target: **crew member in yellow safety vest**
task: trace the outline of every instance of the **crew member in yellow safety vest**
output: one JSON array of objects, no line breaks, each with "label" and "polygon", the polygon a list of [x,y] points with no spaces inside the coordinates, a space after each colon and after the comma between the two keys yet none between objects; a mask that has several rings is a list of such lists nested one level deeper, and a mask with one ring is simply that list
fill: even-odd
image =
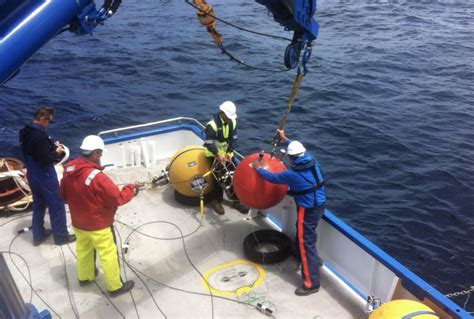
[{"label": "crew member in yellow safety vest", "polygon": [[[237,126],[236,117],[237,119],[236,107],[234,103],[230,101],[226,101],[219,106],[219,112],[215,114],[212,120],[207,123],[205,130],[205,141],[204,145],[205,149],[205,155],[214,163],[214,159],[222,166],[226,165],[228,169],[233,169],[234,165],[227,165],[225,163],[230,163],[233,159],[234,146],[237,139]],[[224,215],[225,211],[222,205],[224,191],[218,182],[216,185],[212,193],[212,206],[215,212],[220,215]],[[233,198],[229,198],[233,201],[232,207],[243,213],[248,213],[248,208],[241,204],[237,197],[233,195]]]}]

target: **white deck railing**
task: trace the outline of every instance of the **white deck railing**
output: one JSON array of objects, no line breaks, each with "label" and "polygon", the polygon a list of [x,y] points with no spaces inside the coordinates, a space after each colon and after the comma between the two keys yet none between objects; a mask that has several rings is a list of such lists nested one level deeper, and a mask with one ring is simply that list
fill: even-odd
[{"label": "white deck railing", "polygon": [[177,117],[179,118],[175,118],[169,119],[153,122],[124,127],[110,130],[102,131],[97,134],[102,137],[103,136],[109,134],[114,134],[114,132],[117,137],[117,133],[137,129],[165,124],[167,124],[175,122],[181,123],[182,122],[189,122],[193,123],[197,125],[203,129],[205,128],[204,125],[194,118],[184,117]]}]

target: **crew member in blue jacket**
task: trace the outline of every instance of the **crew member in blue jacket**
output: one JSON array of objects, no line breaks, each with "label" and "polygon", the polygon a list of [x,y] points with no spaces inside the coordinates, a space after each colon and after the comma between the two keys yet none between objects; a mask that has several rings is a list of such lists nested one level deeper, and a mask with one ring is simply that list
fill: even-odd
[{"label": "crew member in blue jacket", "polygon": [[[66,215],[64,203],[59,194],[59,185],[54,165],[64,152],[63,148],[58,141],[53,141],[48,134],[46,130],[51,122],[53,122],[54,108],[45,106],[39,108],[36,112],[33,122],[26,124],[24,128],[20,130],[20,144],[27,170],[27,176],[29,184],[33,197],[33,212],[32,223],[33,245],[38,246],[52,234],[54,239],[55,244],[60,245],[70,243],[75,241],[75,235],[69,235],[66,224]],[[46,207],[48,207],[52,230],[45,229],[44,224],[44,219]]]},{"label": "crew member in blue jacket", "polygon": [[294,197],[297,207],[296,240],[295,239],[298,254],[301,259],[301,272],[303,281],[303,285],[295,290],[295,294],[299,296],[305,296],[319,291],[320,284],[319,263],[319,258],[316,247],[316,242],[317,238],[316,229],[324,211],[326,198],[325,194],[324,179],[318,163],[314,158],[306,153],[306,149],[300,142],[289,140],[285,135],[283,130],[277,130],[277,134],[282,142],[287,145],[287,153],[290,159],[291,167],[283,172],[277,173],[268,172],[258,161],[253,162],[252,166],[263,179],[275,184],[287,184],[289,187],[289,195]]}]

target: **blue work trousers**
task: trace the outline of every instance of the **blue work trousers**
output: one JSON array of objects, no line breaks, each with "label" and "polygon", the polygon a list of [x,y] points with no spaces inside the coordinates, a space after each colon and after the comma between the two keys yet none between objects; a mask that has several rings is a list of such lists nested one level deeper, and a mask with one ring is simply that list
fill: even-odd
[{"label": "blue work trousers", "polygon": [[316,246],[317,235],[316,230],[319,222],[323,214],[325,205],[324,205],[307,208],[301,206],[297,206],[296,241],[295,239],[297,253],[301,260],[301,273],[303,281],[303,286],[308,289],[318,287],[320,286],[319,259]]},{"label": "blue work trousers", "polygon": [[48,173],[29,171],[27,175],[29,184],[33,197],[33,212],[32,223],[33,241],[41,241],[43,238],[45,233],[44,222],[46,207],[49,209],[50,221],[55,242],[62,242],[69,236],[66,224],[66,215],[64,203],[59,194],[59,185],[56,173],[50,170]]}]

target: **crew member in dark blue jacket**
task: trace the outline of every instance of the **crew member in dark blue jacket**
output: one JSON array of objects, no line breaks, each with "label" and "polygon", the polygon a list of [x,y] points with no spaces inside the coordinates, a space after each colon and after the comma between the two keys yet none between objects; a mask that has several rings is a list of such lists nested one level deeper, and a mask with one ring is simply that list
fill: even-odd
[{"label": "crew member in dark blue jacket", "polygon": [[325,194],[324,179],[318,163],[314,158],[307,154],[304,146],[299,141],[290,141],[285,135],[283,130],[278,130],[277,133],[281,141],[287,145],[287,150],[291,163],[291,167],[283,172],[277,173],[268,172],[258,161],[252,162],[252,167],[256,169],[259,175],[264,179],[275,184],[287,184],[289,187],[289,195],[294,197],[297,207],[296,240],[295,239],[298,254],[301,258],[301,272],[303,281],[303,285],[295,290],[295,294],[299,296],[305,296],[319,291],[320,284],[319,263],[319,258],[316,247],[316,242],[317,238],[316,229],[324,211],[326,198]]},{"label": "crew member in dark blue jacket", "polygon": [[[27,170],[27,176],[33,197],[33,211],[32,224],[33,242],[34,246],[38,246],[52,234],[57,245],[62,245],[75,241],[75,236],[68,233],[66,222],[66,215],[64,203],[59,194],[59,185],[54,165],[64,152],[63,148],[58,141],[53,141],[48,134],[46,130],[51,122],[53,121],[54,109],[51,107],[40,107],[36,112],[32,123],[26,124],[24,128],[20,130],[20,144]],[[48,207],[52,230],[45,229],[44,224],[44,219],[46,207]]]}]

